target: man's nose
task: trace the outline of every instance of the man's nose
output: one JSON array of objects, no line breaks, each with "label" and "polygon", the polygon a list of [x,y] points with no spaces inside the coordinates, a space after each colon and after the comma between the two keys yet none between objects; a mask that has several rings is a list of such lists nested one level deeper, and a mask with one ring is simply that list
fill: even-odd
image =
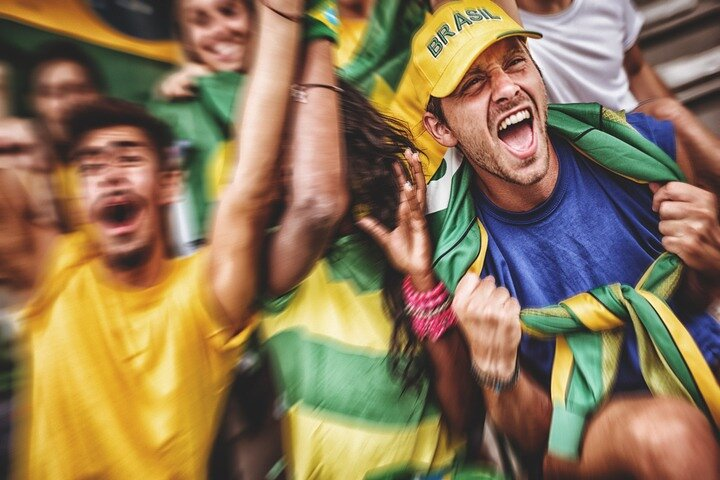
[{"label": "man's nose", "polygon": [[123,168],[115,161],[110,161],[106,166],[102,174],[101,183],[109,185],[113,185],[113,186],[124,183],[127,179]]},{"label": "man's nose", "polygon": [[216,38],[223,38],[228,35],[229,29],[225,22],[221,20],[216,19],[211,21],[207,28],[207,32],[209,36]]},{"label": "man's nose", "polygon": [[519,87],[509,75],[505,71],[500,68],[497,68],[490,72],[490,77],[492,97],[493,102],[498,103],[510,100],[520,91]]}]

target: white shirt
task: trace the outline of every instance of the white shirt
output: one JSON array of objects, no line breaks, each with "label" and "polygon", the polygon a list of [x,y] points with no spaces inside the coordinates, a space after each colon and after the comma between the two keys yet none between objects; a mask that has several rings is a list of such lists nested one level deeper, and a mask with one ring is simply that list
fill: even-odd
[{"label": "white shirt", "polygon": [[542,33],[543,39],[527,41],[532,55],[542,71],[550,101],[556,103],[597,102],[616,110],[633,110],[637,105],[637,101],[630,91],[628,78],[623,67],[624,55],[635,43],[644,22],[629,0],[574,0],[568,8],[557,14],[541,15],[519,10],[524,28]]}]

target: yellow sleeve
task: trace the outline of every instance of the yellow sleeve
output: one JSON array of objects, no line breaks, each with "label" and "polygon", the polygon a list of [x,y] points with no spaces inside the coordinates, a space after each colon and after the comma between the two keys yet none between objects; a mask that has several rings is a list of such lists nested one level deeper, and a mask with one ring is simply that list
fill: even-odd
[{"label": "yellow sleeve", "polygon": [[188,263],[187,268],[181,268],[177,274],[185,275],[184,285],[179,293],[184,298],[192,318],[196,323],[206,341],[215,348],[222,351],[229,351],[241,349],[245,344],[257,325],[258,315],[254,314],[245,327],[238,331],[222,309],[214,295],[209,278],[209,252],[206,248],[182,261]]},{"label": "yellow sleeve", "polygon": [[87,233],[82,230],[72,233],[59,236],[53,245],[46,265],[42,270],[39,276],[39,280],[34,292],[23,308],[20,317],[25,321],[31,321],[38,313],[43,311],[57,296],[67,284],[68,279],[77,268],[87,262],[99,253],[95,245],[90,239]]}]

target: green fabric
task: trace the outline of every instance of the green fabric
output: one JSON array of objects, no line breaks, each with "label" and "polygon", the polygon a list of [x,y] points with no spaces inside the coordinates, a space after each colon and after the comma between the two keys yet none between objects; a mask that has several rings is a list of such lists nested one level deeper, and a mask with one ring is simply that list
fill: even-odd
[{"label": "green fabric", "polygon": [[308,0],[306,7],[306,11],[304,19],[305,26],[304,33],[305,42],[309,42],[316,39],[325,38],[337,44],[340,24],[339,19],[339,14],[336,0]]},{"label": "green fabric", "polygon": [[[367,293],[383,289],[384,274],[386,266],[385,257],[375,244],[362,234],[350,234],[338,238],[328,249],[325,255],[325,264],[330,278],[335,281],[347,281],[355,288],[358,293]],[[258,300],[262,309],[268,313],[275,314],[282,312],[294,298],[297,287],[286,293],[274,298],[263,297]]]},{"label": "green fabric", "polygon": [[386,259],[375,243],[362,234],[352,234],[337,239],[326,253],[327,266],[331,278],[336,281],[349,281],[359,293],[366,293],[382,289],[386,267]]},{"label": "green fabric", "polygon": [[212,161],[216,160],[223,145],[232,138],[232,122],[237,91],[244,81],[245,76],[232,72],[218,72],[199,79],[197,86],[197,95],[189,100],[167,102],[155,99],[147,104],[148,108],[153,114],[167,122],[172,129],[176,139],[185,143],[189,147],[184,150],[184,167],[187,171],[185,187],[193,208],[192,229],[195,238],[204,238],[215,202],[213,192],[209,190],[208,168]]},{"label": "green fabric", "polygon": [[[330,339],[322,339],[309,335],[298,329],[289,329],[268,339],[265,346],[276,369],[276,375],[285,405],[289,407],[298,403],[331,414],[345,417],[354,423],[365,422],[402,426],[418,424],[425,418],[440,415],[439,408],[433,403],[427,402],[429,382],[423,382],[416,390],[405,392],[401,382],[391,373],[389,357],[385,354],[373,354],[335,342]],[[303,358],[302,362],[284,361],[284,359]],[[308,364],[317,366],[317,368],[304,368]]]},{"label": "green fabric", "polygon": [[[280,312],[263,311],[259,331],[274,372],[274,379],[284,407],[283,427],[289,441],[288,452],[292,471],[305,478],[312,472],[326,478],[348,478],[331,472],[348,471],[358,476],[365,473],[371,478],[426,478],[428,472],[453,466],[464,443],[448,432],[429,378],[423,378],[409,388],[392,369],[388,351],[393,322],[384,311],[381,287],[385,263],[381,253],[366,236],[358,234],[337,239],[327,253],[285,301]],[[344,452],[352,452],[351,464],[347,466],[348,458],[337,458]]]},{"label": "green fabric", "polygon": [[404,468],[395,468],[384,471],[374,472],[365,476],[366,480],[438,480],[442,479],[465,480],[501,480],[505,478],[503,474],[494,470],[493,468],[483,468],[480,466],[470,466],[464,465],[463,459],[459,458],[455,465],[449,468],[433,472],[426,475],[421,475],[417,473],[419,469],[411,465]]},{"label": "green fabric", "polygon": [[339,70],[339,75],[351,83],[369,97],[373,91],[379,76],[393,91],[397,89],[410,57],[410,46],[414,33],[423,24],[427,10],[426,2],[414,0],[383,0],[375,2],[364,36],[354,58]]},{"label": "green fabric", "polygon": [[[565,396],[559,403],[555,398],[548,451],[561,456],[576,459],[586,416],[595,410],[608,395],[615,378],[619,354],[621,329],[597,332],[588,330],[569,306],[561,304],[539,309],[524,309],[520,318],[530,334],[545,337],[564,336],[573,355],[573,368]],[[683,358],[683,354],[670,336],[661,317],[637,290],[649,291],[664,302],[672,295],[678,285],[683,266],[678,257],[665,252],[652,264],[639,286],[617,285],[602,286],[588,292],[624,322],[631,322],[637,333],[643,374],[652,392],[690,397],[700,409],[711,418],[709,410]],[[665,152],[641,135],[625,122],[623,114],[606,110],[597,104],[549,105],[548,120],[549,130],[563,137],[589,158],[613,172],[636,180],[665,182],[685,179],[677,165]],[[429,182],[428,192],[443,190],[430,187],[435,182],[446,182],[452,186],[448,204],[429,215],[429,226],[437,244],[434,262],[436,272],[452,291],[481,250],[479,229],[474,227],[476,216],[470,190],[472,172],[466,161],[447,179],[450,169],[446,168]]]}]

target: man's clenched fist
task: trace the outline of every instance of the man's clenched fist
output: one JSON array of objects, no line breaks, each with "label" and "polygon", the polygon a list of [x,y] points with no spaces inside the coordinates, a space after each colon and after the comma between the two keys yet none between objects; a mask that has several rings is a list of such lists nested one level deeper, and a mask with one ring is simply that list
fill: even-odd
[{"label": "man's clenched fist", "polygon": [[458,284],[452,306],[456,314],[471,351],[473,364],[478,373],[499,380],[510,380],[513,376],[521,334],[520,305],[505,287],[497,287],[494,277],[490,276],[480,279],[474,273],[467,273]]}]

